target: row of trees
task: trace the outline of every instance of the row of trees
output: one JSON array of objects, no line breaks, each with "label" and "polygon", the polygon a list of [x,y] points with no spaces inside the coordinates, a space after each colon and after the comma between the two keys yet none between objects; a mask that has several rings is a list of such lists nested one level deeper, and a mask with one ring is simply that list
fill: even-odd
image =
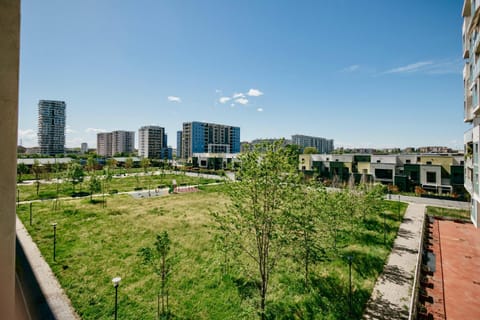
[{"label": "row of trees", "polygon": [[366,223],[369,217],[382,214],[384,187],[363,185],[340,191],[329,192],[323,187],[313,182],[309,184],[302,183],[302,178],[291,158],[290,150],[283,147],[280,142],[262,146],[242,155],[241,160],[240,181],[229,185],[229,194],[231,201],[227,211],[213,213],[219,229],[219,238],[224,256],[225,272],[231,271],[230,264],[242,266],[239,270],[245,270],[245,275],[252,278],[258,289],[258,309],[261,320],[266,319],[267,299],[272,277],[276,270],[290,261],[303,276],[304,287],[309,288],[312,269],[327,251],[335,252],[338,248],[340,235],[348,233],[351,239],[355,239],[354,235],[359,223]]}]

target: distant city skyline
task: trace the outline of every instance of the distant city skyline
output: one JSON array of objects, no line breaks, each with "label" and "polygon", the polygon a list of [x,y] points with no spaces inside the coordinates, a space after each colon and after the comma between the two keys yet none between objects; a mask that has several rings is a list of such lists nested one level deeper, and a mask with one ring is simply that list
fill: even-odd
[{"label": "distant city skyline", "polygon": [[135,131],[145,125],[157,125],[165,128],[170,146],[176,147],[176,134],[184,122],[197,121],[226,124],[241,127],[241,141],[263,138],[290,138],[293,134],[327,137],[335,140],[335,147],[381,148],[438,145],[462,149],[464,132],[469,128],[463,121],[462,53],[461,32],[461,2],[440,1],[434,6],[427,2],[412,1],[392,2],[373,0],[366,3],[355,1],[234,1],[147,1],[140,6],[128,1],[98,1],[68,2],[23,0],[22,8],[19,120],[19,142],[28,147],[37,146],[36,109],[39,100],[63,100],[67,105],[66,147],[79,147],[83,141],[96,148],[96,133],[118,130]]}]

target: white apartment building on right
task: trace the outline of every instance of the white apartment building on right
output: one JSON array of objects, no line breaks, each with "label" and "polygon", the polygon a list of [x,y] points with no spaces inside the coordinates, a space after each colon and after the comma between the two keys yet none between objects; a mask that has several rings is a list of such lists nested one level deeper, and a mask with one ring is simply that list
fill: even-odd
[{"label": "white apartment building on right", "polygon": [[463,70],[464,90],[464,121],[471,124],[473,127],[464,134],[465,155],[465,175],[464,184],[466,189],[471,196],[471,220],[477,228],[480,215],[479,168],[480,119],[480,105],[479,101],[480,87],[480,0],[465,0],[463,6],[462,12],[463,20],[462,34],[463,50],[463,57],[465,60],[465,65]]}]

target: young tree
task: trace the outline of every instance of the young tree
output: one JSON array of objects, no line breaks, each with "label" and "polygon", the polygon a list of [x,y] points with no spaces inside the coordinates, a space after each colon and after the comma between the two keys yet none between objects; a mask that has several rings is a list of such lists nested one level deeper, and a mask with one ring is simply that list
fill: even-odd
[{"label": "young tree", "polygon": [[149,197],[150,195],[150,179],[148,176],[149,168],[151,163],[149,159],[145,157],[141,159],[141,167],[143,168],[144,172],[144,182],[146,179],[147,186],[148,191],[149,189]]},{"label": "young tree", "polygon": [[282,141],[271,144],[258,146],[252,151],[245,153],[241,156],[240,181],[229,184],[229,194],[231,202],[226,213],[216,213],[215,216],[218,223],[231,240],[240,250],[244,252],[249,261],[245,261],[243,255],[237,255],[238,262],[244,266],[259,285],[258,289],[259,297],[259,315],[262,320],[266,319],[266,301],[269,285],[269,281],[275,265],[283,250],[285,233],[287,222],[287,213],[290,209],[295,192],[299,185],[300,178],[297,169],[288,156],[292,155],[282,146]]},{"label": "young tree", "polygon": [[81,165],[79,163],[73,162],[69,164],[67,171],[67,178],[72,184],[73,193],[75,193],[75,186],[80,183],[83,182],[84,176],[85,175]]},{"label": "young tree", "polygon": [[101,182],[98,178],[94,172],[90,175],[88,183],[90,194],[90,201],[94,200],[93,199],[93,194],[100,191],[101,189]]},{"label": "young tree", "polygon": [[144,263],[150,265],[154,271],[161,279],[161,288],[160,292],[161,302],[161,316],[168,319],[170,314],[168,306],[168,287],[167,287],[172,265],[171,259],[169,259],[169,255],[171,242],[167,231],[163,231],[163,233],[157,234],[154,248],[146,247],[140,249],[140,255],[143,257]]},{"label": "young tree", "polygon": [[117,166],[117,162],[114,158],[110,158],[106,160],[106,163],[109,169],[110,168],[112,170],[112,174],[116,173],[115,172],[115,170]]},{"label": "young tree", "polygon": [[134,167],[133,166],[133,159],[130,157],[128,157],[125,161],[125,168],[127,171],[127,173],[130,173],[130,168]]},{"label": "young tree", "polygon": [[86,169],[90,172],[94,172],[95,170],[97,165],[97,161],[93,156],[89,156],[87,160],[87,162]]},{"label": "young tree", "polygon": [[32,166],[32,172],[34,173],[36,186],[36,193],[37,197],[39,195],[40,181],[40,177],[43,170],[43,167],[37,159],[36,160],[35,158],[34,163]]},{"label": "young tree", "polygon": [[22,182],[23,181],[22,176],[23,174],[27,174],[29,171],[29,170],[28,166],[23,163],[19,163],[17,166],[17,171],[18,177],[17,181],[20,182]]},{"label": "young tree", "polygon": [[310,275],[310,267],[318,261],[324,248],[322,246],[326,241],[322,238],[328,233],[324,231],[326,224],[326,204],[328,195],[325,188],[318,188],[314,186],[302,189],[302,194],[295,199],[295,209],[290,212],[289,223],[289,229],[290,233],[289,240],[293,258],[303,267],[304,279],[304,284],[307,288]]}]

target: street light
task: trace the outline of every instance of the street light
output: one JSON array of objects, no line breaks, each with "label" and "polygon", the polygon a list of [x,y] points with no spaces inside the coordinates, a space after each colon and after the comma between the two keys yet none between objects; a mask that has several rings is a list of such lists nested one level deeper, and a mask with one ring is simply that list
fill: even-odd
[{"label": "street light", "polygon": [[115,304],[114,315],[114,319],[117,320],[117,316],[118,302],[118,287],[121,280],[121,278],[120,277],[116,277],[112,279],[112,282],[115,288]]},{"label": "street light", "polygon": [[383,220],[384,224],[384,245],[386,245],[386,213],[384,210],[383,214],[384,222]]},{"label": "street light", "polygon": [[30,216],[30,226],[32,226],[32,207],[33,203],[31,201],[29,206]]},{"label": "street light", "polygon": [[351,255],[347,256],[347,257],[349,265],[349,314],[351,318],[352,316],[352,271],[352,264],[353,256]]},{"label": "street light", "polygon": [[55,222],[56,223],[52,223],[54,234],[53,251],[53,260],[56,261],[56,229],[57,223]]},{"label": "street light", "polygon": [[400,214],[400,195],[399,193],[398,198],[397,209],[399,220],[401,219]]}]

